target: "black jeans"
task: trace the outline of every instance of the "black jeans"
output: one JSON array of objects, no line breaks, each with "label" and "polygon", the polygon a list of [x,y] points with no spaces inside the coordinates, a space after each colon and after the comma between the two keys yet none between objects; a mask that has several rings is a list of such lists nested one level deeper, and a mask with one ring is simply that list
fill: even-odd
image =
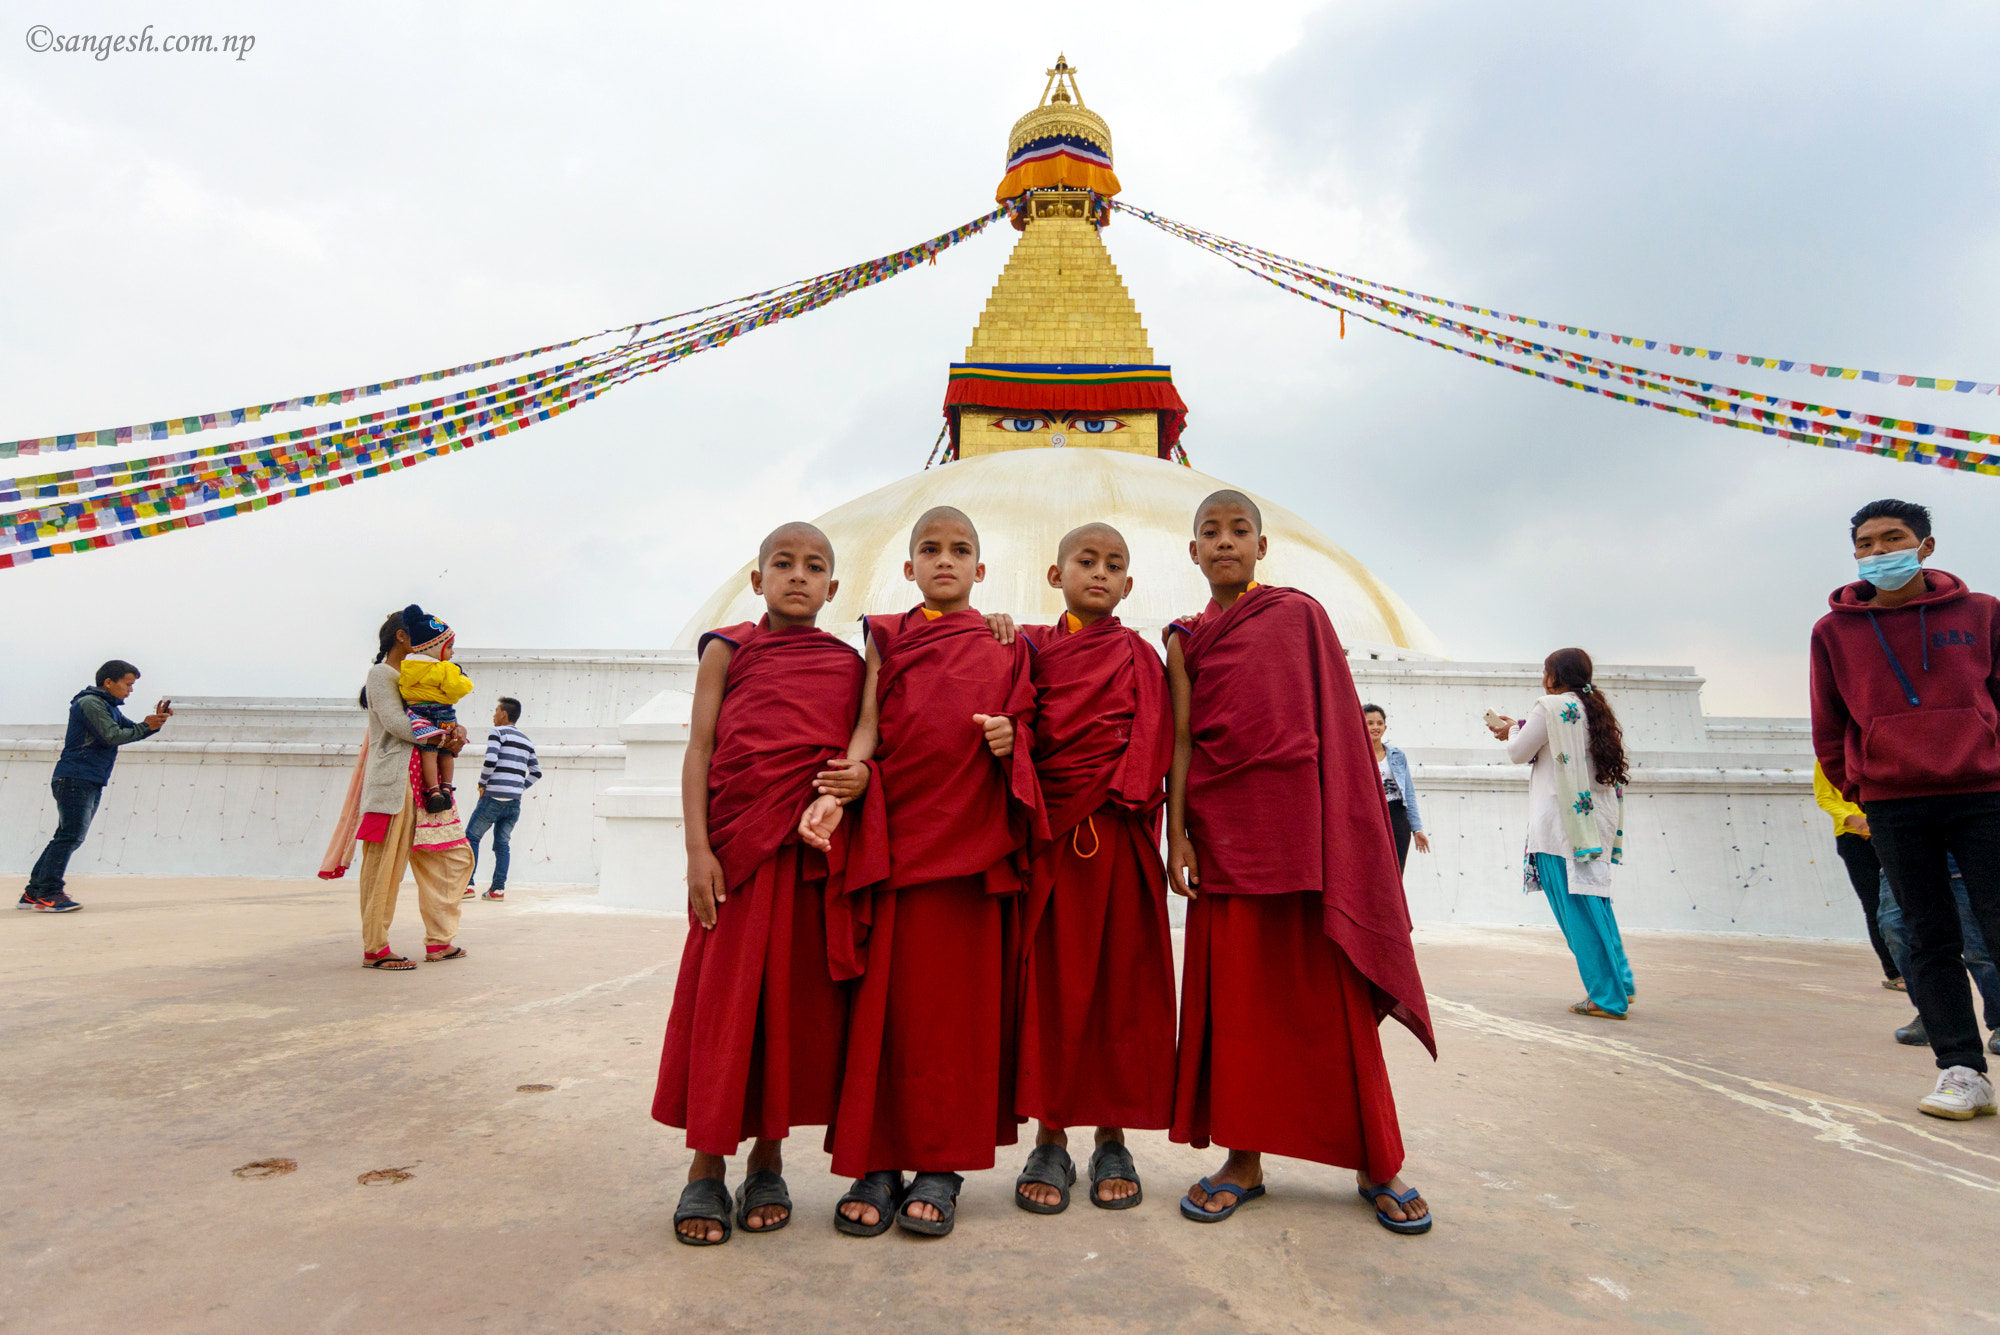
[{"label": "black jeans", "polygon": [[57,778],[50,782],[59,817],[57,830],[31,871],[26,891],[31,898],[47,899],[63,893],[67,866],[72,855],[84,840],[98,807],[104,786],[79,779]]},{"label": "black jeans", "polygon": [[1881,865],[1869,839],[1851,832],[1843,832],[1836,837],[1836,849],[1846,867],[1853,888],[1863,908],[1868,936],[1887,979],[1899,977],[1899,968],[1879,926],[1879,892]]},{"label": "black jeans", "polygon": [[1399,870],[1403,869],[1406,863],[1411,840],[1411,828],[1408,820],[1406,806],[1401,800],[1388,802],[1388,809],[1398,857]]},{"label": "black jeans", "polygon": [[1929,1036],[1939,1069],[1962,1065],[1984,1072],[1986,1067],[1963,956],[1963,939],[1946,856],[1955,858],[1962,873],[1972,915],[1988,941],[2000,941],[2000,792],[1883,800],[1864,803],[1879,860],[1901,909],[1909,944],[1908,988]]}]

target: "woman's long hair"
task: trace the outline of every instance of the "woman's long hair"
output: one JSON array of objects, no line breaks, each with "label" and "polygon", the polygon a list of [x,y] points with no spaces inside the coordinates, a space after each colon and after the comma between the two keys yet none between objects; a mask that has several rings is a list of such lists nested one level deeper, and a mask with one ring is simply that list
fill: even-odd
[{"label": "woman's long hair", "polygon": [[[393,612],[388,614],[378,631],[379,648],[374,663],[381,664],[397,642],[398,633],[402,628],[401,612]],[[368,706],[365,684],[358,695],[359,706],[365,710]]]},{"label": "woman's long hair", "polygon": [[1589,749],[1594,782],[1605,787],[1619,786],[1629,782],[1629,772],[1620,725],[1608,700],[1592,685],[1593,663],[1586,650],[1571,647],[1557,650],[1545,659],[1544,670],[1556,683],[1559,690],[1575,691],[1583,703],[1589,734]]}]

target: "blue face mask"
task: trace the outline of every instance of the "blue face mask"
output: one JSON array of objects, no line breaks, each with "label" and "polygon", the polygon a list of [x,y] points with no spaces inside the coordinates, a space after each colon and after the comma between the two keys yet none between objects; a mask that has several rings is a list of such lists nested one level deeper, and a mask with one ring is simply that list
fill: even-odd
[{"label": "blue face mask", "polygon": [[1893,591],[1901,588],[1919,575],[1921,567],[1921,559],[1916,548],[1912,548],[1858,558],[1857,563],[1860,577],[1880,589]]}]

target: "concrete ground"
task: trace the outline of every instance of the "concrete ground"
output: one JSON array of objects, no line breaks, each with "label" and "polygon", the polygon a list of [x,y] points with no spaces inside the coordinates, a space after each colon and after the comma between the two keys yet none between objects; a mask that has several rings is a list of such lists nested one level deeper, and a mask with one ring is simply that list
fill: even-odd
[{"label": "concrete ground", "polygon": [[[1133,1136],[1148,1198],[1139,1210],[1032,1217],[1009,1204],[1021,1150],[968,1180],[953,1238],[843,1238],[828,1222],[839,1191],[813,1132],[798,1137],[787,1169],[798,1213],[786,1231],[700,1251],[673,1243],[669,1220],[689,1160],[677,1134],[650,1121],[647,1108],[685,924],[677,918],[596,911],[590,892],[516,889],[505,904],[468,903],[461,937],[470,957],[400,976],[361,970],[351,886],[310,882],[126,879],[73,882],[84,913],[8,915],[0,1099],[12,1146],[0,1185],[0,1327],[20,1331],[553,1331],[1002,1330],[1315,1331],[1373,1329],[1951,1330],[2000,1326],[2000,1120],[1940,1123],[1913,1108],[1934,1077],[1929,1054],[1890,1041],[1909,1004],[1881,987],[1865,946],[1747,937],[1638,936],[1628,942],[1641,992],[1633,1021],[1620,1025],[1566,1014],[1581,986],[1554,930],[1425,930],[1418,945],[1443,1051],[1436,1065],[1392,1022],[1384,1031],[1416,1182],[1439,1219],[1429,1237],[1403,1239],[1378,1228],[1343,1170],[1272,1161],[1269,1196],[1220,1226],[1183,1222],[1174,1202],[1220,1155]],[[391,940],[420,954],[413,891]],[[233,1169],[283,1156],[296,1172],[243,1179]],[[359,1175],[393,1167],[407,1178],[362,1186]]]}]

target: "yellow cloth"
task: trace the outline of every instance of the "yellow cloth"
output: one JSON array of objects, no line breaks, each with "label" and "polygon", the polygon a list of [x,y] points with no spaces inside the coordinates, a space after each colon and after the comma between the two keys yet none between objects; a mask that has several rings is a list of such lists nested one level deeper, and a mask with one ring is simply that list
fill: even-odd
[{"label": "yellow cloth", "polygon": [[1073,634],[1081,630],[1083,625],[1080,619],[1072,613],[1066,611],[1063,620],[1063,625],[1066,631]]},{"label": "yellow cloth", "polygon": [[1117,195],[1122,187],[1112,168],[1065,156],[1054,156],[1025,163],[1006,174],[996,190],[995,201],[1004,202],[1027,191],[1055,187],[1091,190],[1105,197]]},{"label": "yellow cloth", "polygon": [[456,663],[427,660],[412,656],[404,659],[400,666],[399,691],[405,702],[454,705],[472,691],[473,685]]},{"label": "yellow cloth", "polygon": [[1846,800],[1831,784],[1816,761],[1813,768],[1814,791],[1817,804],[1832,820],[1836,836],[1846,833],[1857,833],[1846,828],[1843,821],[1850,816],[1866,816],[1861,807]]},{"label": "yellow cloth", "polygon": [[927,607],[919,607],[926,620],[936,620],[941,618],[945,614],[940,610],[934,610]]}]

